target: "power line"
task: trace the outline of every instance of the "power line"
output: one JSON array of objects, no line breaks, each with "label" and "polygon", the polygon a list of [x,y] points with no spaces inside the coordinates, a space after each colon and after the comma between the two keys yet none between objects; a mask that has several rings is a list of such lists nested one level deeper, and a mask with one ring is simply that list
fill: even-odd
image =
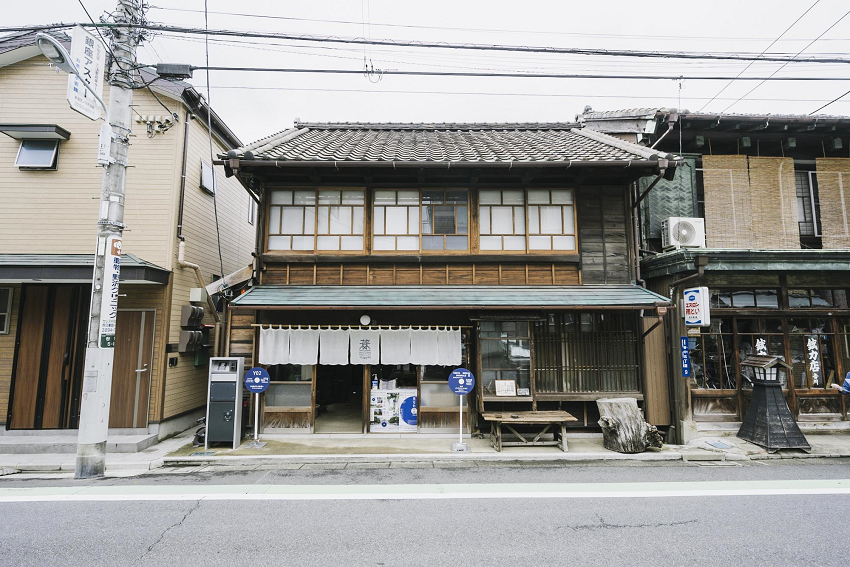
[{"label": "power line", "polygon": [[[214,166],[214,156],[212,140],[212,114],[210,90],[209,83],[209,70],[206,71],[207,89],[207,123],[209,147],[210,166],[213,170],[213,197],[215,224],[217,240],[218,252],[222,277],[226,275],[223,265],[223,258],[221,244],[221,239],[218,214],[217,209],[217,191]],[[209,69],[209,35],[205,35],[205,52],[206,64]],[[204,0],[204,20],[205,28],[208,28],[208,5],[207,0]]]},{"label": "power line", "polygon": [[837,102],[841,99],[850,94],[850,90],[848,90],[848,91],[836,98],[827,103],[815,110],[808,114],[810,115],[810,116]]},{"label": "power line", "polygon": [[[713,76],[651,75],[577,74],[542,73],[525,73],[509,72],[503,73],[483,72],[424,71],[382,70],[383,75],[428,76],[506,78],[536,78],[559,79],[614,79],[637,80],[730,80],[731,76]],[[192,66],[192,70],[248,72],[312,73],[319,74],[362,74],[363,70],[343,69],[274,68],[264,67],[197,66]],[[768,77],[743,77],[739,80],[780,81],[848,81],[850,77],[776,77],[772,75]]]},{"label": "power line", "polygon": [[703,52],[618,50],[514,45],[434,42],[323,36],[265,32],[227,30],[221,29],[215,30],[156,24],[124,24],[103,23],[99,24],[53,24],[41,26],[15,27],[0,28],[0,32],[25,31],[37,31],[68,28],[77,25],[100,27],[125,27],[139,28],[151,31],[193,34],[280,39],[295,41],[402,47],[532,53],[650,58],[781,62],[834,63],[849,64],[850,59],[838,57],[810,57],[802,60],[795,57],[773,55],[765,57],[756,55],[724,52],[712,53]]},{"label": "power line", "polygon": [[[608,95],[593,93],[576,94],[572,93],[540,93],[489,91],[478,91],[396,90],[355,89],[337,88],[283,87],[272,87],[241,85],[209,85],[213,89],[268,91],[292,91],[299,92],[344,93],[393,94],[434,95],[496,96],[532,97],[551,98],[587,98],[634,99],[661,100],[669,97],[663,95]],[[799,99],[777,98],[757,98],[750,101],[767,102],[828,102],[830,99]],[[711,97],[690,96],[689,100],[706,100]],[[718,100],[735,100],[734,97],[718,98]],[[207,85],[194,85],[198,88],[207,88]]]},{"label": "power line", "polygon": [[[726,107],[722,112],[726,112],[730,108],[745,98],[754,91],[784,68],[789,63],[785,63],[771,74],[771,75],[751,89],[737,100]],[[818,36],[803,48],[797,55],[801,53],[832,29],[847,16],[850,15],[850,11],[848,11],[838,19]]]},{"label": "power line", "polygon": [[[434,26],[407,24],[381,23],[371,22],[370,25],[378,27],[469,32],[506,33],[566,36],[630,39],[661,39],[680,40],[684,39],[715,40],[763,41],[771,38],[745,37],[694,36],[639,35],[635,34],[604,34],[573,32],[487,28]],[[234,12],[216,11],[208,11],[209,14],[223,15],[250,18],[303,22],[318,23],[330,23],[362,26],[362,21],[306,18]],[[203,10],[157,6],[150,6],[151,9],[180,12],[202,13]],[[790,39],[789,41],[808,41],[804,39]]]},{"label": "power line", "polygon": [[[763,55],[776,43],[807,14],[821,1],[817,0],[775,39],[765,48],[760,55]],[[751,61],[743,70],[739,72],[737,76],[726,84],[720,91],[700,108],[701,111],[712,102],[730,86],[733,82],[750,68],[756,61]]]}]

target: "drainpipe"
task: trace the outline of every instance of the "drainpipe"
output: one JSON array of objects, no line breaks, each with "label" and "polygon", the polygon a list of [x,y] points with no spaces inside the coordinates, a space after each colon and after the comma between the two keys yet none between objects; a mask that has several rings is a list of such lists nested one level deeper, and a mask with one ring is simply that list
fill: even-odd
[{"label": "drainpipe", "polygon": [[181,176],[180,193],[177,228],[177,237],[181,243],[184,239],[183,234],[183,218],[185,194],[188,153],[188,146],[190,122],[193,116],[189,109],[187,109],[184,127],[183,152],[182,159]]}]

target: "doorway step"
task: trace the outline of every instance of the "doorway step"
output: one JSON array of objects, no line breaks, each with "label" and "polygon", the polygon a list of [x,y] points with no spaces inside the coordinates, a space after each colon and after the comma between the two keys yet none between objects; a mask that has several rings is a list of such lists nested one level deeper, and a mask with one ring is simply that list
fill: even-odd
[{"label": "doorway step", "polygon": [[[30,454],[63,453],[75,454],[77,449],[77,430],[33,430],[31,431],[3,431],[0,435],[0,454]],[[158,442],[157,434],[152,434],[141,428],[141,430],[130,430],[126,433],[109,433],[107,442],[106,453],[138,453]]]}]

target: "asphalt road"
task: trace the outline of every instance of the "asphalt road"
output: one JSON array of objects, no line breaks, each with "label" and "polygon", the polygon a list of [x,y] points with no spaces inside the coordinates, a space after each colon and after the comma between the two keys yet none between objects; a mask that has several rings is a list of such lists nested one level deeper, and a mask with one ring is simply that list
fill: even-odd
[{"label": "asphalt road", "polygon": [[[831,481],[850,478],[850,462],[835,459],[743,464],[739,466],[699,466],[691,464],[526,466],[402,469],[281,469],[267,466],[251,470],[216,468],[201,472],[153,473],[131,478],[80,482],[72,479],[0,479],[0,498],[20,487],[46,501],[0,502],[0,565],[417,565],[806,565],[850,565],[846,536],[850,494],[760,494],[636,497],[632,489],[674,490],[682,482],[697,482],[706,487],[735,486],[758,492],[758,487],[777,481],[792,488],[808,480]],[[232,499],[146,500],[151,493],[180,492],[238,485],[307,491],[302,500]],[[347,496],[365,487],[378,493],[387,485],[405,484],[410,491],[460,484],[488,490],[477,498],[427,498],[387,500],[373,495],[358,500],[314,497],[331,488]],[[569,491],[579,483],[592,483],[600,497],[511,497],[509,487],[532,488],[541,482]],[[82,487],[115,495],[116,501],[51,501],[50,487]]]}]

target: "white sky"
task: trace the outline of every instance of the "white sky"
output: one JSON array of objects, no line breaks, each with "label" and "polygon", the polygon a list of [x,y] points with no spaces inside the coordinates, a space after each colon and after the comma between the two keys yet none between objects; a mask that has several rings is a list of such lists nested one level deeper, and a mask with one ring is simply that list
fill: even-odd
[{"label": "white sky", "polygon": [[[210,14],[210,28],[389,39],[617,49],[717,52],[761,52],[816,0],[707,0],[670,3],[625,1],[479,1],[319,0],[275,2],[209,0],[209,10],[317,20],[345,20],[348,24]],[[211,105],[246,143],[289,127],[293,121],[460,122],[571,121],[587,104],[598,110],[638,107],[679,107],[677,81],[662,80],[480,78],[384,76],[377,84],[362,75],[328,75],[238,72],[212,72]],[[375,68],[417,70],[529,71],[559,73],[613,73],[679,75],[737,75],[748,63],[731,61],[697,61],[479,52],[451,50],[371,47],[365,51]],[[216,37],[210,44],[210,65],[363,69],[363,46]],[[767,82],[727,112],[807,114],[850,89],[850,81],[831,80],[827,82]],[[4,6],[1,26],[88,21],[77,0],[37,0]],[[849,10],[847,0],[822,0],[769,51],[795,55]],[[158,35],[138,51],[140,63],[177,62],[204,65],[203,36]],[[149,0],[152,5],[193,11],[150,9],[149,21],[203,28],[203,0]],[[850,18],[846,17],[800,56],[832,54],[850,58]],[[697,111],[728,82],[724,81],[685,80],[681,92],[681,108]],[[798,63],[787,65],[777,76],[850,77],[850,66]],[[737,80],[704,110],[720,113],[758,83]],[[83,0],[94,18],[115,6],[117,0]],[[782,63],[756,63],[744,75],[768,76]],[[850,115],[850,95],[822,112]],[[192,82],[205,92],[205,73],[197,70]]]}]

